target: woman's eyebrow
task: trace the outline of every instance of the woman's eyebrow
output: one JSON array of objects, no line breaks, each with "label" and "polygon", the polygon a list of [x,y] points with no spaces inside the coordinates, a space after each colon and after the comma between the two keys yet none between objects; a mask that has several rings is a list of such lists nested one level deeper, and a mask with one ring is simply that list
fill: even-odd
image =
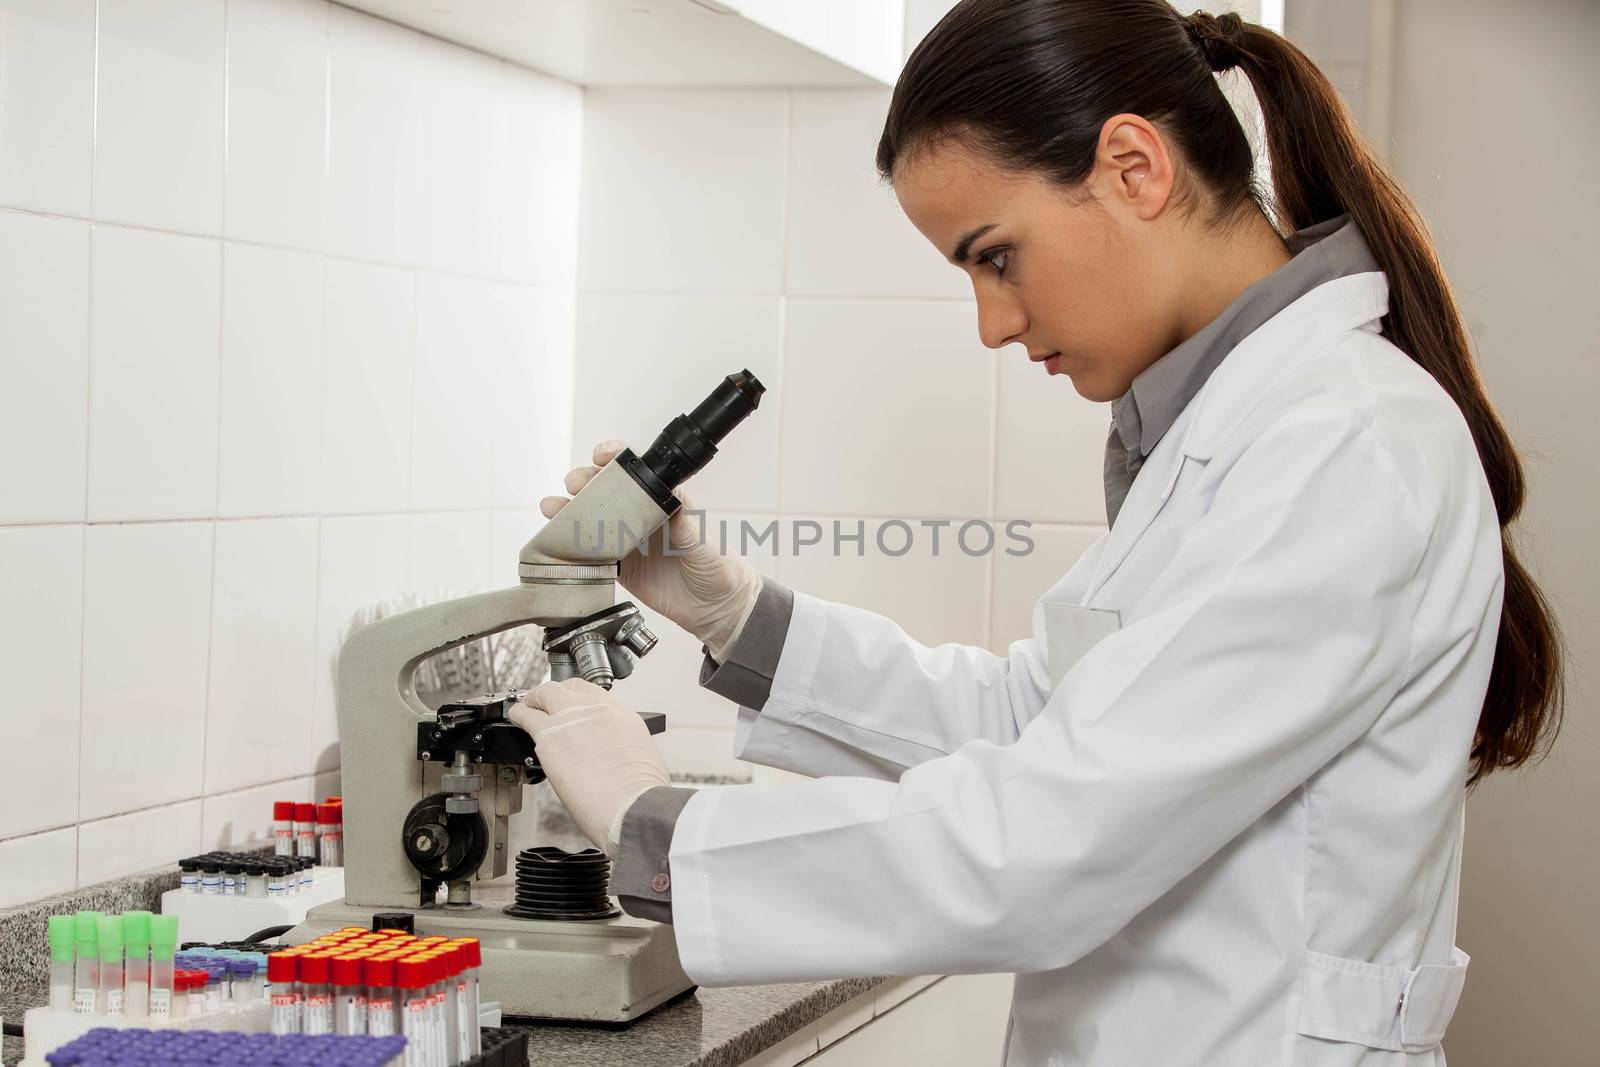
[{"label": "woman's eyebrow", "polygon": [[964,235],[957,245],[951,257],[952,262],[963,265],[967,260],[971,245],[975,240],[994,228],[996,224],[990,223],[977,228]]}]

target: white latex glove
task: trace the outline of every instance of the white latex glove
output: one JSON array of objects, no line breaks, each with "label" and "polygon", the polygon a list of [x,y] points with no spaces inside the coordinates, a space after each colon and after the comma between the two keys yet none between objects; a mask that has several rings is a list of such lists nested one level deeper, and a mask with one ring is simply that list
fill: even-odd
[{"label": "white latex glove", "polygon": [[[754,606],[762,584],[758,571],[743,557],[722,555],[701,534],[701,524],[681,490],[674,491],[683,505],[666,523],[673,553],[662,552],[659,536],[654,536],[640,549],[636,549],[620,561],[619,580],[630,595],[699,639],[718,663],[724,662]],[[594,466],[577,466],[565,476],[566,491],[576,494],[627,445],[623,441],[609,440],[594,446]],[[546,518],[553,518],[569,501],[568,497],[552,496],[542,498],[540,508]]]},{"label": "white latex glove", "polygon": [[525,694],[521,703],[509,709],[509,718],[532,736],[539,762],[569,814],[592,842],[615,857],[622,816],[641,794],[651,788],[670,784],[667,768],[643,720],[604,689],[580,678],[543,682]]}]

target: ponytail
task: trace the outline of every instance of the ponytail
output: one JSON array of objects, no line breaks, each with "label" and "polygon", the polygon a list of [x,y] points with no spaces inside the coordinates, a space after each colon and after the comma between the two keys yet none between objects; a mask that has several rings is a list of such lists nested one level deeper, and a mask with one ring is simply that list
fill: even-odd
[{"label": "ponytail", "polygon": [[1492,671],[1471,754],[1470,786],[1495,769],[1517,767],[1544,754],[1559,726],[1563,703],[1562,648],[1551,606],[1517,556],[1509,528],[1522,509],[1526,488],[1522,467],[1512,441],[1487,396],[1473,357],[1459,308],[1420,213],[1360,135],[1336,88],[1304,53],[1281,35],[1228,14],[1218,17],[1202,13],[1189,17],[1188,30],[1212,70],[1236,66],[1249,77],[1263,112],[1279,226],[1292,231],[1344,213],[1356,223],[1389,281],[1391,308],[1382,321],[1382,335],[1431,374],[1464,414],[1491,490],[1501,528],[1504,594]]},{"label": "ponytail", "polygon": [[953,132],[1003,166],[1073,187],[1088,175],[1103,121],[1125,111],[1159,123],[1222,215],[1261,208],[1249,143],[1212,73],[1236,67],[1248,75],[1263,110],[1273,178],[1272,206],[1280,229],[1295,230],[1345,214],[1356,224],[1388,279],[1391,307],[1382,321],[1382,335],[1432,375],[1464,414],[1493,497],[1501,530],[1504,591],[1495,658],[1471,753],[1469,787],[1496,769],[1517,767],[1544,755],[1558,730],[1563,708],[1562,644],[1549,603],[1516,556],[1509,528],[1525,501],[1525,481],[1514,446],[1484,391],[1458,307],[1420,214],[1362,138],[1338,93],[1315,65],[1284,37],[1230,14],[1181,16],[1164,0],[961,0],[913,51],[896,86],[876,158],[879,173],[892,180],[896,163],[917,147]]}]

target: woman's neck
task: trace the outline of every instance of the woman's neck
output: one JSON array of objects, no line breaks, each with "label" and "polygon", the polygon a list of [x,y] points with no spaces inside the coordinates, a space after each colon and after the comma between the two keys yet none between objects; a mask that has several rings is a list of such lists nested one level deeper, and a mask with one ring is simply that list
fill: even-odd
[{"label": "woman's neck", "polygon": [[1281,237],[1261,213],[1251,210],[1248,218],[1222,230],[1205,233],[1194,243],[1188,273],[1192,283],[1186,287],[1179,318],[1180,343],[1197,333],[1216,318],[1248,288],[1289,262],[1291,256]]}]

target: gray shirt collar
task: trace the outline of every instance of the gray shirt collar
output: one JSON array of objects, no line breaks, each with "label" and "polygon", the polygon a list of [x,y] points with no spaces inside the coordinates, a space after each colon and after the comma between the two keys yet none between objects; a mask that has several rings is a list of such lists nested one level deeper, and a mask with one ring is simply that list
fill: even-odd
[{"label": "gray shirt collar", "polygon": [[1112,428],[1108,437],[1104,468],[1108,524],[1113,523],[1141,465],[1229,352],[1254,331],[1311,290],[1338,278],[1380,269],[1358,228],[1342,215],[1295,232],[1286,241],[1292,257],[1289,262],[1244,290],[1218,317],[1139,374],[1124,395],[1112,403]]}]

